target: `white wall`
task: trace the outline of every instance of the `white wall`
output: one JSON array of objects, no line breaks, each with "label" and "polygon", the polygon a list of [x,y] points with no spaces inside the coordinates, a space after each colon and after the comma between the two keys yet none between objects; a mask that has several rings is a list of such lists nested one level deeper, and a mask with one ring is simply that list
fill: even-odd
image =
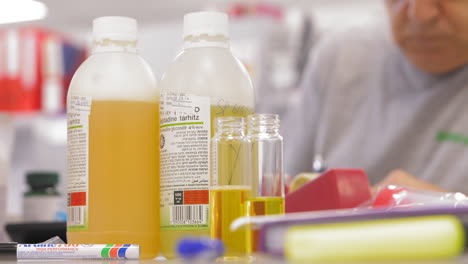
[{"label": "white wall", "polygon": [[338,0],[332,1],[322,0],[314,0],[310,8],[310,12],[316,16],[318,25],[322,30],[326,30],[334,28],[340,28],[355,25],[365,25],[379,23],[387,19],[384,5],[382,0]]}]

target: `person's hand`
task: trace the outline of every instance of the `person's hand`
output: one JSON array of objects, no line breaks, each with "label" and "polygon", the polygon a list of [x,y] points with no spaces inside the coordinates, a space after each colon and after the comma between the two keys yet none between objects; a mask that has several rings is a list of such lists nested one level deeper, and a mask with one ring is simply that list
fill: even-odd
[{"label": "person's hand", "polygon": [[405,171],[401,170],[394,170],[388,174],[384,179],[377,184],[372,187],[372,193],[376,193],[380,188],[389,185],[397,185],[411,187],[417,189],[433,191],[440,192],[444,192],[447,191],[437,186],[425,181],[421,180]]}]

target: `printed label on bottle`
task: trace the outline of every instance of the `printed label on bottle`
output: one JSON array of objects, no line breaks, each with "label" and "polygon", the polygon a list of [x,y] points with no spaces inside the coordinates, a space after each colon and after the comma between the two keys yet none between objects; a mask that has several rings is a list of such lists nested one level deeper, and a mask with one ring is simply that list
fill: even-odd
[{"label": "printed label on bottle", "polygon": [[88,230],[88,181],[89,141],[89,116],[91,112],[91,97],[83,96],[70,96],[67,108],[67,124],[68,136],[67,159],[68,183],[67,210],[67,223],[68,231]]},{"label": "printed label on bottle", "polygon": [[23,203],[24,213],[23,217],[24,221],[29,222],[46,222],[61,221],[65,221],[66,217],[64,217],[65,213],[61,208],[61,204],[62,198],[58,195],[33,195],[24,197]]},{"label": "printed label on bottle", "polygon": [[161,94],[160,113],[161,117],[160,128],[161,134],[160,138],[161,160],[161,206],[161,230],[199,230],[208,228],[209,214],[209,193],[210,143],[210,98],[180,93],[166,92]]}]

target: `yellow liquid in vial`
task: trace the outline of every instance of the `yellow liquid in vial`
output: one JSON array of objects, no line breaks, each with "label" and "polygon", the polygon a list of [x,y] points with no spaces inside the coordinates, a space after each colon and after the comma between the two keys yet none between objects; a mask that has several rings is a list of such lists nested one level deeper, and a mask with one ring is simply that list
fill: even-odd
[{"label": "yellow liquid in vial", "polygon": [[222,240],[226,248],[225,257],[244,257],[247,253],[245,244],[246,238],[246,234],[244,230],[232,232],[230,230],[231,223],[236,219],[245,215],[245,201],[250,198],[250,186],[221,186],[217,187],[213,187],[210,191],[210,208],[211,212],[210,217],[210,234],[211,238],[216,238]]},{"label": "yellow liquid in vial", "polygon": [[89,122],[89,200],[88,231],[69,231],[67,235],[68,243],[75,244],[140,244],[141,258],[148,259],[156,257],[159,252],[159,174],[159,107],[158,103],[130,101],[93,101]]},{"label": "yellow liquid in vial", "polygon": [[[245,208],[247,216],[271,215],[280,214],[284,214],[285,210],[285,203],[283,197],[258,197],[247,200],[245,203]],[[249,228],[246,235],[246,245],[248,253],[252,253],[258,251],[259,230],[252,230]]]},{"label": "yellow liquid in vial", "polygon": [[[160,230],[161,240],[165,242],[161,244],[161,252],[163,256],[169,259],[177,258],[175,251],[176,244],[179,239],[183,237],[190,236],[209,236],[211,231],[207,228],[208,229],[190,230]],[[214,135],[214,122],[216,117],[229,116],[237,116],[246,117],[255,111],[251,108],[242,106],[222,105],[212,105],[210,112],[211,131],[210,140]]]}]

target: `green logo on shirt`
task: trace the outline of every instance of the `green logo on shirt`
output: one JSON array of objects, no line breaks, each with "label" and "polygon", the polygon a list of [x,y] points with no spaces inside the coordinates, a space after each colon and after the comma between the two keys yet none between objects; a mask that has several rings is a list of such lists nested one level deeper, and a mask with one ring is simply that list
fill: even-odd
[{"label": "green logo on shirt", "polygon": [[444,131],[439,131],[436,135],[436,141],[441,142],[451,142],[458,143],[466,145],[468,145],[468,136],[466,136],[462,134]]}]

